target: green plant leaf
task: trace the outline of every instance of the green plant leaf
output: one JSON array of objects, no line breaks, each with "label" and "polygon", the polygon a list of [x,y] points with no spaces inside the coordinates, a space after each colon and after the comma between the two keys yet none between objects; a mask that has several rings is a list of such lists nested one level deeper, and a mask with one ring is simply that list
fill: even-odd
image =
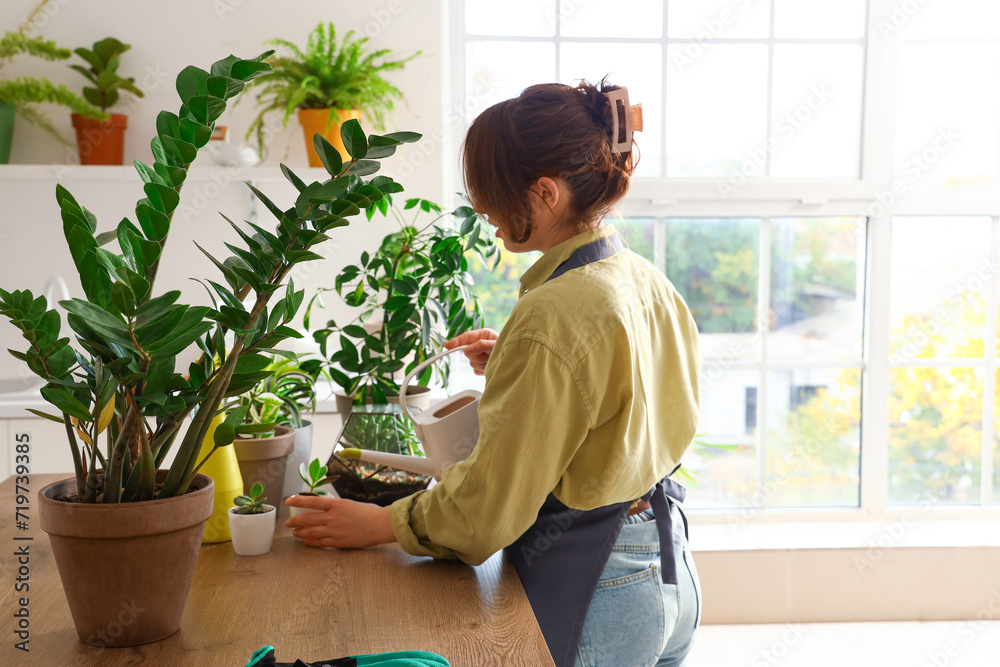
[{"label": "green plant leaf", "polygon": [[212,123],[220,117],[226,108],[225,102],[217,98],[206,95],[194,97],[184,103],[195,120],[199,122],[207,125]]},{"label": "green plant leaf", "polygon": [[403,143],[412,143],[417,141],[422,138],[422,134],[414,132],[401,131],[386,134],[384,137],[397,140]]},{"label": "green plant leaf", "polygon": [[224,422],[216,427],[213,437],[214,447],[222,447],[227,446],[233,443],[235,439],[235,428],[233,424]]},{"label": "green plant leaf", "polygon": [[361,159],[355,162],[348,172],[350,173],[359,176],[369,175],[377,172],[382,167],[378,161]]},{"label": "green plant leaf", "polygon": [[63,412],[71,416],[84,421],[90,421],[94,418],[87,406],[78,400],[68,389],[50,384],[40,390],[42,397]]},{"label": "green plant leaf", "polygon": [[342,141],[348,154],[355,160],[359,160],[365,157],[368,151],[368,141],[360,124],[356,119],[349,119],[342,124],[340,131]]},{"label": "green plant leaf", "polygon": [[343,162],[339,151],[319,133],[315,133],[313,137],[313,145],[325,169],[331,176],[336,178],[343,169]]},{"label": "green plant leaf", "polygon": [[207,84],[209,73],[194,66],[188,66],[179,73],[176,79],[176,90],[181,99],[182,103],[190,109],[188,102],[197,97],[207,95],[208,91]]}]

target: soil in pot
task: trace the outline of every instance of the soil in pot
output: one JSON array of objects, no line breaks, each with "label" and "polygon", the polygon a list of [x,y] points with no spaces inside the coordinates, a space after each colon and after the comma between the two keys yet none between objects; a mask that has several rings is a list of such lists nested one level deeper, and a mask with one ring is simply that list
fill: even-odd
[{"label": "soil in pot", "polygon": [[260,482],[264,488],[263,497],[272,504],[280,504],[288,458],[294,449],[295,433],[291,427],[281,425],[276,427],[275,435],[267,438],[244,439],[240,438],[235,440],[234,445],[244,485],[244,493],[249,494],[250,490],[255,482]]},{"label": "soil in pot", "polygon": [[327,463],[330,475],[340,475],[332,484],[340,497],[351,500],[373,503],[385,507],[400,499],[426,488],[431,481],[431,477],[357,460],[343,459],[334,453]]},{"label": "soil in pot", "polygon": [[269,552],[273,542],[277,512],[274,506],[265,503],[266,512],[251,514],[238,514],[235,507],[229,510],[229,520],[231,537],[234,550],[238,556],[252,556],[261,555]]},{"label": "soil in pot", "polygon": [[72,114],[72,123],[76,131],[80,160],[82,165],[122,165],[124,152],[124,138],[127,125],[127,116],[120,114],[111,114],[109,121],[101,121],[87,118],[79,114]]},{"label": "soil in pot", "polygon": [[[76,480],[71,478],[48,485],[39,492],[40,526],[48,535],[78,636],[84,643],[104,647],[126,647],[153,642],[174,634],[179,628],[195,569],[205,523],[212,512],[214,483],[208,476],[198,474],[187,494],[176,497],[121,504],[81,504],[58,499],[75,497]],[[157,479],[162,482],[167,471],[157,472]]]}]

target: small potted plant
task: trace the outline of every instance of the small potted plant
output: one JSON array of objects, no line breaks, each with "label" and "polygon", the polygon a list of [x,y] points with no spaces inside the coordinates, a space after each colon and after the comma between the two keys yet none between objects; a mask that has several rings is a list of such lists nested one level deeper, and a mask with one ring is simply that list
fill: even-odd
[{"label": "small potted plant", "polygon": [[264,488],[258,481],[251,488],[248,495],[235,496],[234,505],[229,511],[229,519],[233,548],[237,555],[248,556],[262,555],[270,551],[273,541],[276,519],[276,507],[264,503],[266,496],[262,496]]},{"label": "small potted plant", "polygon": [[38,37],[27,37],[27,28],[48,2],[48,0],[40,3],[22,24],[19,30],[7,32],[0,39],[0,164],[8,164],[12,145],[15,115],[40,128],[62,143],[73,145],[57,131],[45,115],[35,105],[44,103],[61,105],[76,113],[96,120],[108,120],[108,115],[75,94],[62,84],[56,85],[46,78],[34,77],[11,78],[3,76],[2,70],[16,55],[27,54],[49,61],[66,60],[71,56],[70,50],[59,48],[54,42]]},{"label": "small potted plant", "polygon": [[312,138],[316,132],[324,136],[347,158],[347,153],[340,136],[341,123],[349,119],[360,119],[362,112],[375,129],[384,129],[386,115],[394,110],[394,100],[402,99],[402,92],[383,77],[386,72],[400,69],[421,52],[399,60],[391,60],[392,50],[367,51],[368,37],[358,37],[350,30],[338,45],[334,24],[321,22],[309,36],[304,50],[284,39],[274,39],[266,43],[288,50],[291,55],[274,56],[268,60],[275,73],[259,85],[256,100],[260,110],[247,132],[246,139],[254,138],[259,152],[263,158],[267,120],[280,112],[284,128],[296,111],[305,136],[310,167],[322,167],[320,158],[313,146]]},{"label": "small potted plant", "polygon": [[[72,69],[83,75],[94,86],[83,88],[83,94],[85,99],[106,114],[118,101],[122,89],[140,99],[145,95],[135,84],[134,78],[125,78],[118,74],[121,56],[132,47],[114,38],[108,37],[93,44],[92,49],[78,48],[74,52],[86,62],[87,66],[71,65]],[[73,113],[71,119],[76,132],[81,165],[122,165],[124,155],[124,135],[128,119],[126,114],[110,114],[107,121],[97,120],[79,113]]]},{"label": "small potted plant", "polygon": [[[300,479],[305,483],[307,490],[293,495],[308,496],[324,496],[331,495],[329,491],[320,487],[329,483],[334,480],[336,476],[328,476],[328,467],[317,458],[312,460],[308,465],[304,463],[299,466],[298,472]],[[308,513],[319,512],[322,510],[308,508],[290,507],[290,516]]]},{"label": "small potted plant", "polygon": [[294,448],[287,460],[281,498],[287,498],[299,489],[299,467],[309,461],[312,448],[312,422],[304,417],[316,411],[316,385],[320,377],[328,377],[321,359],[301,360],[297,357],[278,359],[266,368],[273,374],[261,381],[259,390],[279,400],[276,423],[291,426],[294,430]]},{"label": "small potted plant", "polygon": [[266,497],[282,498],[288,456],[294,451],[295,434],[293,426],[277,423],[282,405],[281,398],[270,392],[263,391],[262,385],[258,383],[249,391],[239,396],[231,408],[231,416],[246,428],[244,435],[235,438],[234,447],[246,493],[257,483],[262,483]]}]

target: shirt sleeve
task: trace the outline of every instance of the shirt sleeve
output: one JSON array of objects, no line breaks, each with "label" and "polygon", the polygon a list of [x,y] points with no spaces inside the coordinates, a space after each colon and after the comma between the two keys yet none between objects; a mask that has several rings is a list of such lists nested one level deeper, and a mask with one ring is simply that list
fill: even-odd
[{"label": "shirt sleeve", "polygon": [[574,372],[542,340],[526,337],[506,342],[498,359],[491,359],[491,372],[479,405],[480,435],[470,458],[448,468],[436,486],[395,502],[390,508],[393,531],[402,547],[409,554],[458,559],[476,566],[520,537],[534,522],[547,496],[554,490],[590,429],[591,417]]}]

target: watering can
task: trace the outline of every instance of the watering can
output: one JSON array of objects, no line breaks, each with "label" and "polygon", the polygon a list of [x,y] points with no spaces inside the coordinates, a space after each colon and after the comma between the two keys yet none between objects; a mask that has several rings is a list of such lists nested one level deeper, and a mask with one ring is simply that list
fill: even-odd
[{"label": "watering can", "polygon": [[460,346],[436,355],[414,368],[405,378],[400,387],[399,401],[403,414],[414,424],[417,437],[422,444],[426,457],[421,457],[351,448],[342,450],[338,453],[342,458],[357,459],[432,477],[439,482],[443,471],[452,464],[465,460],[475,447],[479,433],[478,408],[481,393],[474,390],[466,390],[432,405],[428,409],[411,415],[406,403],[406,394],[410,380],[430,365],[446,355],[462,350],[465,346]]}]

